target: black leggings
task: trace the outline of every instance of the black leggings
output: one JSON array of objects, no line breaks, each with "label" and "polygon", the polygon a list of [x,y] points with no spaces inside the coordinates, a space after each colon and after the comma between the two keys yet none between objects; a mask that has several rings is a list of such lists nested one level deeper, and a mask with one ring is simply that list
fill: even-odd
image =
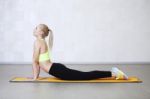
[{"label": "black leggings", "polygon": [[56,77],[60,79],[67,80],[90,80],[99,78],[110,77],[112,76],[112,73],[109,71],[98,71],[98,70],[86,72],[76,70],[68,68],[63,64],[59,63],[53,63],[49,71],[49,75],[50,73],[51,75]]}]

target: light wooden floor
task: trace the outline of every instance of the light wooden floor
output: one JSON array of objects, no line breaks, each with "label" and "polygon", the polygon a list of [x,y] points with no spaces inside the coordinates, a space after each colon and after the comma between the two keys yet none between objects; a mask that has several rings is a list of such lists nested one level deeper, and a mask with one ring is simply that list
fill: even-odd
[{"label": "light wooden floor", "polygon": [[[67,67],[74,69],[85,71],[96,70],[110,70],[112,66],[117,66],[129,75],[132,76],[137,76],[144,81],[142,82],[144,83],[10,83],[9,81],[12,77],[19,76],[31,76],[32,74],[32,69],[31,65],[0,65],[0,99],[150,99],[150,65],[135,65],[131,64],[133,65],[67,65]],[[41,76],[50,76],[42,71],[41,72]]]}]

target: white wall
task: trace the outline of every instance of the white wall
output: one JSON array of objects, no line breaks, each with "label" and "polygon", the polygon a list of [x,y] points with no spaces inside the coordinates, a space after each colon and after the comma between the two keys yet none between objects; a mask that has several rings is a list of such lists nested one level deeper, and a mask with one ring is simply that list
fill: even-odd
[{"label": "white wall", "polygon": [[34,39],[35,39],[32,34],[33,29],[37,24],[42,23],[49,25],[52,29],[54,33],[54,45],[52,53],[52,61],[56,62],[73,63],[103,63],[112,62],[116,63],[121,62],[150,62],[150,24],[150,0],[0,0],[0,47],[0,63],[30,63],[32,59],[32,47]]}]

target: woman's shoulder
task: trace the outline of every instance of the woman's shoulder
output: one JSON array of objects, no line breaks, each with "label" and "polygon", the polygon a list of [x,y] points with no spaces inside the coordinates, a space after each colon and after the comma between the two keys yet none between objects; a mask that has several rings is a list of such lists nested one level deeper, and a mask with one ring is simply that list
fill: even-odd
[{"label": "woman's shoulder", "polygon": [[43,43],[39,40],[37,38],[34,42],[35,47],[36,46],[39,46]]},{"label": "woman's shoulder", "polygon": [[45,40],[41,40],[37,39],[36,41],[35,39],[35,43],[36,45],[41,47],[46,46],[46,44]]}]

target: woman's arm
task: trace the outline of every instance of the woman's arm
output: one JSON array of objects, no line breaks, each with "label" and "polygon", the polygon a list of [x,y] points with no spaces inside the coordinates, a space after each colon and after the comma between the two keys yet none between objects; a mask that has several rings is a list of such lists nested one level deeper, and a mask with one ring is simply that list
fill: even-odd
[{"label": "woman's arm", "polygon": [[40,72],[40,68],[39,64],[38,60],[39,61],[40,47],[38,41],[35,41],[34,45],[33,56],[33,61],[32,65],[33,69],[33,79],[36,80],[39,76]]}]

